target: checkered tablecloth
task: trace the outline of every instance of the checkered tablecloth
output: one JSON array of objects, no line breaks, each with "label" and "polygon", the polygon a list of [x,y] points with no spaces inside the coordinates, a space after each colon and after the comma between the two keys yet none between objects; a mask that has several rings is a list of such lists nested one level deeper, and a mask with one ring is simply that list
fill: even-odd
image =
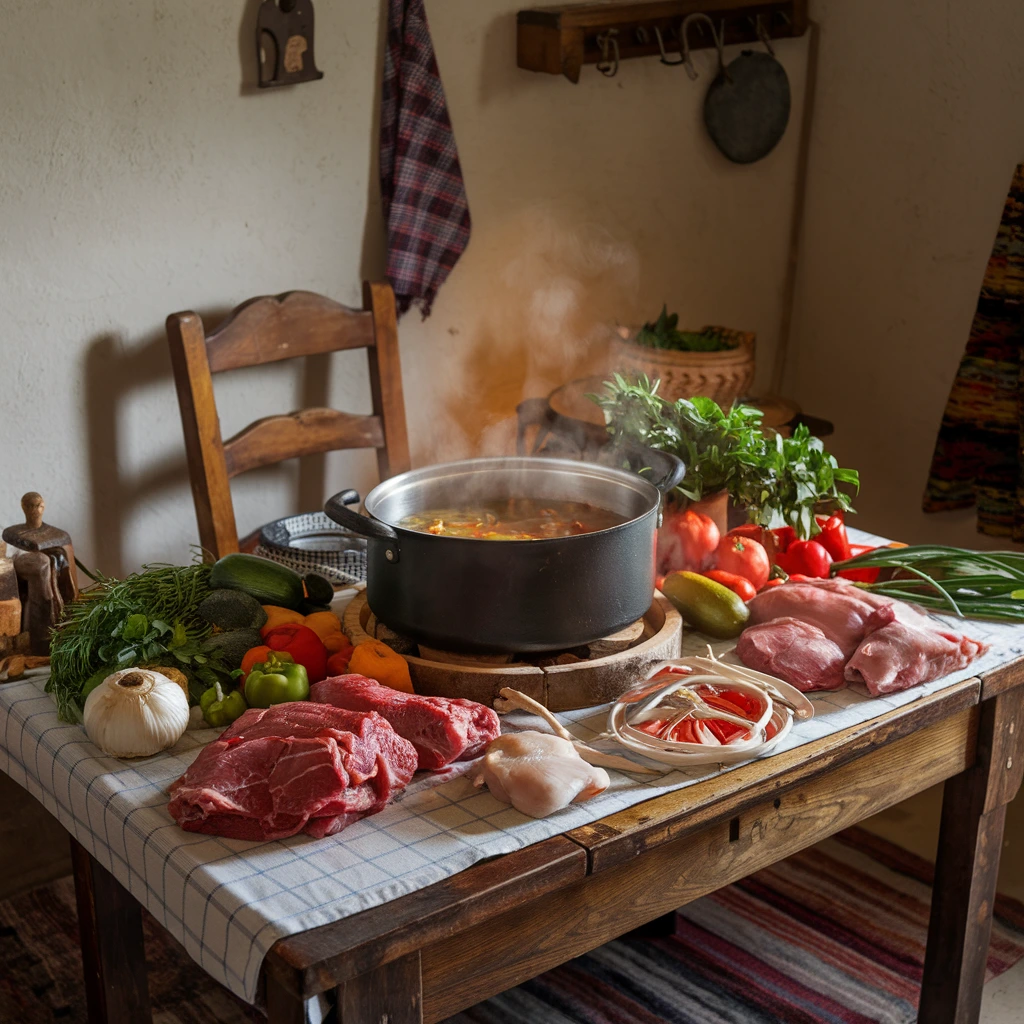
[{"label": "checkered tablecloth", "polygon": [[[168,815],[166,790],[216,733],[205,731],[188,733],[174,748],[154,757],[127,762],[103,756],[78,726],[59,723],[42,675],[0,686],[0,769],[34,795],[94,857],[124,885],[215,979],[252,1002],[263,957],[276,939],[349,916],[440,881],[487,857],[513,851],[715,774],[715,769],[678,770],[643,781],[610,771],[612,785],[604,795],[540,821],[528,818],[470,784],[458,771],[419,778],[383,812],[353,824],[336,836],[318,840],[305,836],[259,844],[183,832]],[[816,718],[797,724],[779,749],[790,749],[874,717],[1024,654],[1024,629],[1018,626],[948,620],[952,627],[991,644],[991,651],[968,669],[914,690],[874,699],[856,687],[814,696]],[[581,738],[590,738],[604,728],[606,707],[561,716]],[[506,718],[503,728],[537,727],[536,719],[518,715]],[[683,653],[701,653],[706,642],[690,634]]]}]

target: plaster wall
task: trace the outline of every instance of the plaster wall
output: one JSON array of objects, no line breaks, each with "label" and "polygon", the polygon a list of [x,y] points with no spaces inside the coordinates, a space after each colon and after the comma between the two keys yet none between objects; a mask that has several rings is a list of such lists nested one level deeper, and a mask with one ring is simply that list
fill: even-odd
[{"label": "plaster wall", "polygon": [[[48,498],[47,520],[69,529],[85,562],[115,575],[150,561],[187,559],[196,535],[163,327],[167,313],[191,307],[213,322],[249,296],[303,286],[357,305],[360,279],[383,270],[375,159],[380,6],[376,0],[322,0],[317,6],[317,57],[324,81],[282,90],[253,89],[250,51],[257,0],[212,4],[191,0],[37,0],[32,6],[0,0],[8,46],[0,66],[0,225],[0,361],[4,368],[0,523],[16,521],[20,493],[37,488]],[[473,239],[426,322],[413,312],[399,326],[413,457],[417,463],[508,445],[508,417],[522,394],[537,394],[588,365],[607,321],[637,322],[668,302],[689,326],[716,323],[758,331],[761,387],[771,364],[780,312],[806,42],[778,44],[795,94],[794,125],[772,156],[752,167],[731,166],[709,143],[700,124],[701,102],[714,67],[710,53],[698,53],[699,82],[650,60],[627,62],[614,80],[586,67],[580,85],[515,68],[512,0],[428,0],[427,5],[462,159],[474,222]],[[1024,80],[1018,49],[1024,15],[1011,0],[962,5],[815,0],[813,11],[823,24],[822,71],[804,259],[788,388],[807,409],[836,419],[835,450],[864,473],[864,525],[904,532],[938,529],[914,516],[932,437],[959,353],[1012,166],[1024,153],[1019,116]],[[225,435],[254,417],[324,402],[356,412],[369,410],[364,360],[353,352],[305,369],[278,364],[217,381]],[[326,492],[375,482],[375,459],[365,451],[252,474],[235,483],[239,529],[318,505]],[[954,528],[961,543],[974,539],[966,516]]]}]

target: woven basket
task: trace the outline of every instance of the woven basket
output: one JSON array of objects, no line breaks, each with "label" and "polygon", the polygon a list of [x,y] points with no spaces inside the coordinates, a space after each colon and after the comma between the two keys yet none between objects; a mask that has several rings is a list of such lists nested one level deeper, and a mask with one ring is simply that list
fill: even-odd
[{"label": "woven basket", "polygon": [[747,397],[753,381],[755,365],[755,333],[705,326],[703,332],[714,332],[737,343],[734,348],[711,352],[688,352],[649,348],[617,336],[613,338],[611,347],[612,369],[632,375],[644,374],[652,380],[661,379],[658,395],[670,401],[702,395],[711,398],[727,410],[736,399]]}]

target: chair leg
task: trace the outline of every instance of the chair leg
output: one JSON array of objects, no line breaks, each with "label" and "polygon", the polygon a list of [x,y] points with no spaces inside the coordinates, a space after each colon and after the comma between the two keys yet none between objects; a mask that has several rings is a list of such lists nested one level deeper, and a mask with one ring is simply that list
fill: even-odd
[{"label": "chair leg", "polygon": [[148,988],[141,905],[72,837],[71,848],[89,1024],[150,1024],[152,1019]]}]

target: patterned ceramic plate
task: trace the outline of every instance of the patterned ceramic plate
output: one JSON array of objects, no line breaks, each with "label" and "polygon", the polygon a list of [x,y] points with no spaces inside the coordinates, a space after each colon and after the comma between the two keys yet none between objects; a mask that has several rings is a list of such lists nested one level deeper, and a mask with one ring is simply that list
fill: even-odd
[{"label": "patterned ceramic plate", "polygon": [[327,517],[325,513],[318,511],[284,518],[265,525],[261,530],[258,545],[253,552],[290,567],[301,575],[310,572],[319,573],[336,585],[347,586],[366,581],[366,539],[346,530]]}]

